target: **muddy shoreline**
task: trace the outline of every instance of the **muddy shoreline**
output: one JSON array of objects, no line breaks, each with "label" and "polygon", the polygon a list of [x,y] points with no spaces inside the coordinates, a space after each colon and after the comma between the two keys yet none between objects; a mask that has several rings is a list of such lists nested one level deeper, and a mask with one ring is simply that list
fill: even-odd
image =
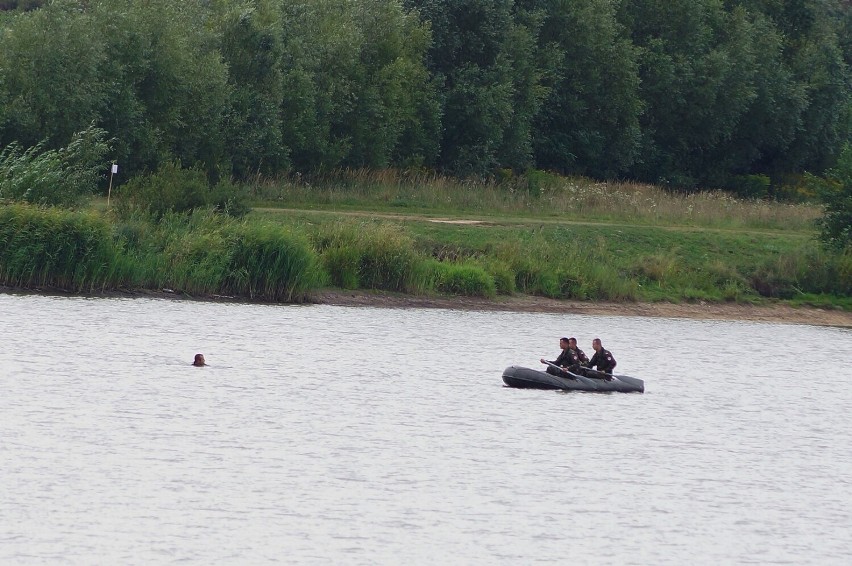
[{"label": "muddy shoreline", "polygon": [[[378,291],[321,290],[311,293],[306,303],[356,307],[397,308],[402,309],[415,308],[420,309],[433,308],[472,311],[502,311],[540,313],[698,319],[703,320],[735,320],[769,322],[784,324],[803,324],[852,328],[852,312],[803,306],[795,307],[781,303],[754,305],[731,303],[620,303],[571,301],[524,295],[491,299],[453,296],[416,296]],[[166,289],[160,290],[133,289],[84,294],[72,293],[56,288],[19,289],[0,286],[0,294],[32,294],[58,296],[121,298],[157,298],[175,300],[192,300],[222,302],[268,303],[247,298],[215,295],[201,297],[188,295]]]},{"label": "muddy shoreline", "polygon": [[770,322],[788,324],[803,324],[852,328],[852,312],[805,307],[794,307],[779,303],[758,306],[732,303],[619,303],[560,300],[531,296],[499,297],[495,299],[484,299],[465,297],[425,297],[358,291],[335,291],[318,292],[314,294],[314,303],[344,306],[395,308],[438,308],[458,310],[497,311],[618,316],[629,316],[715,320],[740,320]]}]

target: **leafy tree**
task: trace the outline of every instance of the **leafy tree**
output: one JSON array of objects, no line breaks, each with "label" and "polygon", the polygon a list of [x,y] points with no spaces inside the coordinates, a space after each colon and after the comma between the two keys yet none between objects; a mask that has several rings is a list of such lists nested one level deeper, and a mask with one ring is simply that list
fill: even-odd
[{"label": "leafy tree", "polygon": [[398,0],[319,0],[308,3],[284,0],[282,23],[284,44],[282,65],[285,86],[282,107],[284,143],[291,147],[293,166],[300,170],[346,166],[384,167],[393,163],[401,164],[430,162],[435,154],[439,112],[432,83],[423,62],[429,41],[428,30],[414,13],[406,12]]},{"label": "leafy tree", "polygon": [[185,163],[201,163],[212,172],[225,157],[223,121],[227,109],[229,92],[227,69],[218,50],[213,32],[206,24],[210,15],[204,0],[195,0],[175,3],[164,0],[148,0],[144,3],[119,0],[100,0],[88,5],[110,57],[101,74],[109,78],[107,94],[101,108],[102,126],[117,138],[117,158],[125,163],[125,173],[156,169],[161,162],[177,159]]},{"label": "leafy tree", "polygon": [[734,141],[728,152],[729,156],[740,156],[750,150],[741,144],[743,138],[761,137],[764,141],[755,145],[760,157],[751,169],[769,173],[777,177],[785,173],[806,170],[822,170],[834,163],[844,141],[849,140],[852,133],[852,87],[852,5],[846,0],[728,0],[727,5],[744,7],[760,23],[754,34],[759,61],[757,78],[760,97],[753,105],[753,118],[742,123],[740,139]]},{"label": "leafy tree", "polygon": [[299,170],[311,170],[323,167],[335,167],[340,165],[349,153],[351,146],[350,134],[343,126],[346,116],[352,112],[356,94],[353,74],[358,66],[358,55],[362,38],[351,17],[350,3],[346,0],[320,0],[305,3],[294,0],[284,0],[282,9],[284,96],[282,103],[283,135],[284,143],[291,148],[293,166]]},{"label": "leafy tree", "polygon": [[91,18],[82,9],[80,3],[73,0],[56,0],[40,10],[17,14],[10,20],[0,36],[0,99],[3,103],[0,109],[0,145],[17,141],[25,147],[31,147],[43,141],[48,148],[57,148],[99,117],[99,109],[104,99],[104,78],[100,71],[106,56],[102,40]]},{"label": "leafy tree", "polygon": [[280,12],[271,0],[247,0],[242,2],[220,1],[215,3],[218,14],[216,28],[219,41],[219,49],[228,68],[229,100],[223,127],[233,174],[240,178],[257,173],[271,174],[286,167],[288,163],[287,149],[283,144],[280,108],[283,95],[283,74],[281,68],[282,49]]},{"label": "leafy tree", "polygon": [[743,10],[725,11],[720,0],[638,0],[627,5],[623,16],[630,26],[634,41],[641,49],[640,66],[640,93],[647,106],[642,122],[644,138],[642,159],[637,171],[643,179],[678,186],[691,186],[706,181],[719,173],[715,163],[710,157],[731,138],[742,118],[754,102],[757,95],[753,80],[756,65],[749,18]]},{"label": "leafy tree", "polygon": [[639,95],[639,81],[637,53],[624,28],[617,20],[615,5],[611,0],[528,0],[521,3],[544,12],[545,18],[539,41],[542,46],[550,46],[555,53],[550,56],[556,67],[550,82],[552,88],[535,122],[535,147],[536,159],[540,167],[567,172],[607,177],[628,172],[636,159],[640,138],[639,117],[643,108]]},{"label": "leafy tree", "polygon": [[44,205],[74,206],[96,190],[98,181],[104,175],[104,159],[109,150],[109,142],[105,140],[105,130],[91,126],[85,130],[74,135],[67,146],[57,149],[46,149],[44,142],[24,150],[17,141],[7,145],[0,153],[0,199],[8,199]]},{"label": "leafy tree", "polygon": [[840,250],[845,249],[852,251],[852,144],[847,143],[840,155],[837,165],[826,173],[825,178],[809,176],[810,181],[817,189],[824,206],[824,215],[818,222],[820,229],[820,238],[827,247]]},{"label": "leafy tree", "polygon": [[545,20],[544,10],[525,7],[517,2],[513,14],[513,20],[506,37],[504,52],[511,65],[512,71],[511,115],[509,124],[504,130],[502,143],[497,153],[497,159],[500,166],[522,171],[535,165],[535,127],[536,119],[553,87],[551,78],[555,72],[559,59],[559,52],[549,44],[541,45],[539,38],[542,26]]},{"label": "leafy tree", "polygon": [[435,91],[425,66],[425,58],[430,42],[428,27],[421,22],[417,13],[407,12],[398,0],[363,0],[355,5],[354,19],[362,34],[363,41],[360,48],[356,87],[359,93],[350,118],[352,137],[352,149],[346,161],[355,166],[384,167],[392,163],[405,164],[431,162],[437,153],[438,119],[439,110]]},{"label": "leafy tree", "polygon": [[417,9],[423,18],[430,23],[433,41],[427,59],[427,66],[438,82],[442,100],[443,131],[439,164],[445,168],[461,174],[482,173],[492,169],[499,164],[498,154],[503,146],[504,137],[513,120],[515,93],[512,60],[506,50],[513,24],[512,0],[408,0],[406,4]]},{"label": "leafy tree", "polygon": [[707,177],[711,183],[731,187],[731,175],[745,175],[751,173],[759,173],[779,177],[785,172],[783,166],[788,151],[802,127],[803,113],[808,104],[805,86],[797,80],[792,70],[784,61],[785,45],[783,35],[770,18],[760,13],[748,15],[739,12],[745,33],[751,37],[750,57],[754,62],[750,72],[750,82],[754,89],[754,99],[739,119],[728,140],[716,146],[708,156],[708,162],[715,164]]},{"label": "leafy tree", "polygon": [[848,141],[852,135],[852,74],[846,61],[832,21],[819,17],[810,34],[801,37],[797,48],[790,53],[790,65],[797,79],[804,89],[807,105],[802,114],[802,126],[782,164],[788,169],[804,169],[821,171],[835,163],[844,142]]}]

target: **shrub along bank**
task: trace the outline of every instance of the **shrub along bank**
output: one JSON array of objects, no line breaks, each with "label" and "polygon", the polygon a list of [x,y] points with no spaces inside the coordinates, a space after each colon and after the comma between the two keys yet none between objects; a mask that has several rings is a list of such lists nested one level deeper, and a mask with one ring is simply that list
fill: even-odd
[{"label": "shrub along bank", "polygon": [[259,300],[292,302],[308,299],[311,291],[330,286],[348,289],[375,289],[414,294],[436,293],[488,297],[521,293],[568,299],[624,301],[728,301],[757,302],[767,297],[840,305],[852,309],[852,255],[822,251],[809,236],[772,232],[736,232],[605,225],[533,225],[515,220],[463,227],[410,219],[405,224],[354,219],[319,213],[253,213],[242,220],[204,210],[189,214],[165,214],[158,222],[143,214],[118,219],[109,214],[81,212],[16,204],[0,206],[0,284],[20,288],[52,287],[78,292],[99,292],[127,288],[170,289],[192,295],[230,295]]}]

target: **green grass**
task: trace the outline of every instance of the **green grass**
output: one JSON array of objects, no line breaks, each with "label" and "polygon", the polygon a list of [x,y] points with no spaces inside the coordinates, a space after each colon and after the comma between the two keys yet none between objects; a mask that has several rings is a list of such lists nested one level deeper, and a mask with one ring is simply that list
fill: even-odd
[{"label": "green grass", "polygon": [[[323,177],[278,180],[252,187],[253,197],[277,206],[259,207],[241,220],[203,210],[190,214],[165,214],[158,222],[141,213],[117,216],[98,201],[88,213],[20,206],[0,206],[0,284],[19,286],[51,285],[78,291],[130,287],[157,289],[166,287],[195,295],[225,294],[272,301],[300,301],[322,287],[385,290],[413,294],[442,294],[487,297],[519,293],[578,300],[760,303],[770,299],[849,309],[852,290],[852,254],[824,252],[816,242],[812,221],[816,210],[806,205],[735,201],[721,193],[678,195],[643,185],[609,184],[544,175],[532,181],[510,177],[502,182],[453,180],[433,175],[395,172],[339,172]],[[438,222],[439,218],[477,223]]]},{"label": "green grass", "polygon": [[[510,294],[516,292],[552,297],[586,300],[695,302],[700,301],[758,303],[770,298],[790,299],[812,293],[836,298],[841,307],[852,286],[851,257],[823,251],[808,231],[712,229],[561,222],[527,221],[511,216],[479,224],[452,224],[431,221],[429,217],[406,213],[394,221],[390,219],[373,220],[359,214],[341,222],[341,214],[324,211],[255,211],[252,216],[317,233],[347,224],[356,231],[370,225],[392,224],[395,233],[406,234],[418,256],[448,263],[480,266],[494,281],[494,293]],[[422,285],[438,291],[451,292],[434,285]]]},{"label": "green grass", "polygon": [[268,180],[260,180],[248,188],[255,207],[282,207],[328,209],[343,211],[367,210],[395,214],[481,215],[559,221],[614,222],[625,224],[761,229],[810,230],[821,211],[814,205],[736,199],[724,191],[706,191],[690,193],[669,192],[657,186],[628,182],[599,182],[585,178],[566,178],[542,172],[514,177],[509,171],[496,179],[458,179],[424,171],[384,170],[380,171],[340,170],[311,176],[296,175]]}]

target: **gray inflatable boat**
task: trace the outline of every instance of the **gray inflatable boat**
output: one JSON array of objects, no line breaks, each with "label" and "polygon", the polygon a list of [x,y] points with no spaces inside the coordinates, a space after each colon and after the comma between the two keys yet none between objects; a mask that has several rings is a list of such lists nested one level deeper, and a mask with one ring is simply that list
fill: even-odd
[{"label": "gray inflatable boat", "polygon": [[591,370],[585,370],[591,375],[600,377],[588,377],[565,371],[564,376],[557,376],[541,371],[518,366],[510,366],[504,370],[502,377],[505,384],[510,387],[532,389],[561,390],[572,390],[602,392],[644,392],[644,381],[633,377],[618,375],[606,376],[602,373]]}]

